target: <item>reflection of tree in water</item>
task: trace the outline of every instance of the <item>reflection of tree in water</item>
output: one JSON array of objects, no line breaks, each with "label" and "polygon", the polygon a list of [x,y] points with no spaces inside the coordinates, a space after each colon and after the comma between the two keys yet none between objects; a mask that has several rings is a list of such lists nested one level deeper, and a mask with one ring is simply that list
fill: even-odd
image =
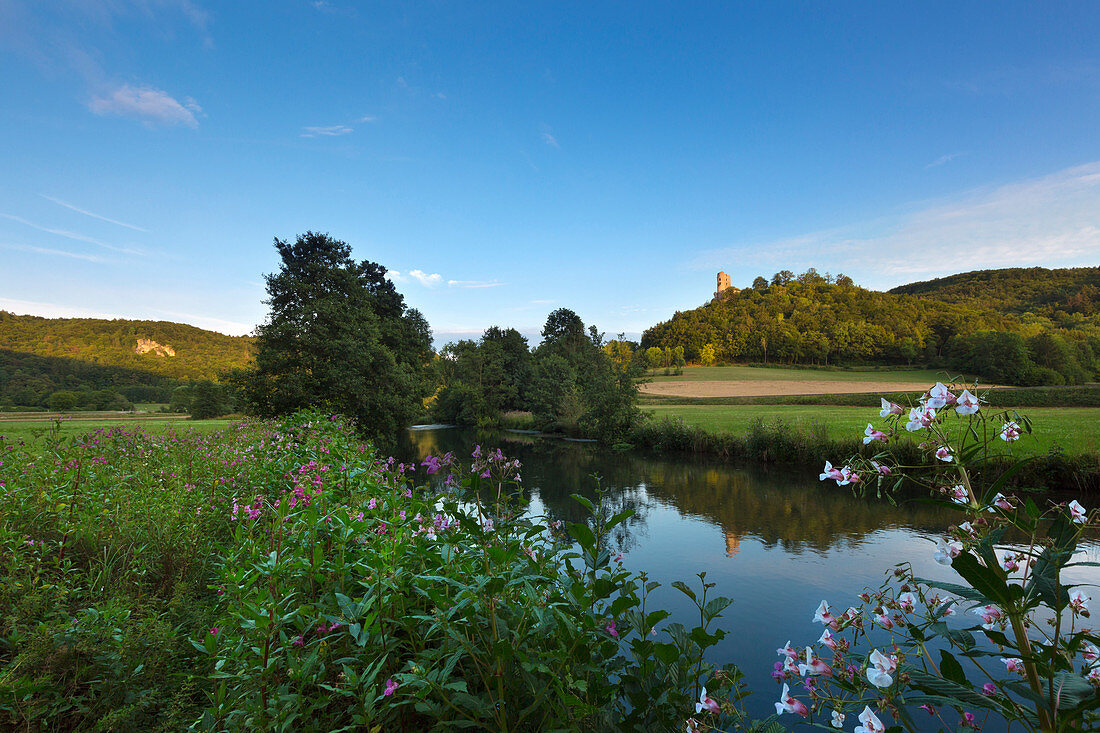
[{"label": "reflection of tree in water", "polygon": [[482,434],[456,429],[412,432],[408,455],[440,454],[449,450],[467,461],[474,444],[497,448],[521,460],[525,496],[536,490],[550,517],[566,521],[583,521],[585,511],[569,496],[574,492],[594,499],[596,482],[592,475],[598,474],[613,512],[632,508],[637,515],[615,529],[614,544],[617,550],[629,549],[635,542],[634,535],[645,531],[645,509],[655,501],[673,507],[680,513],[720,526],[726,538],[727,554],[734,554],[747,534],[758,538],[769,547],[778,545],[788,552],[824,551],[839,544],[857,544],[873,531],[900,526],[938,532],[950,525],[954,514],[938,507],[909,502],[897,508],[887,502],[855,499],[847,488],[816,481],[816,474],[811,468],[801,472],[749,470],[701,458],[656,457],[634,453],[617,453],[589,444],[547,439],[514,433]]}]

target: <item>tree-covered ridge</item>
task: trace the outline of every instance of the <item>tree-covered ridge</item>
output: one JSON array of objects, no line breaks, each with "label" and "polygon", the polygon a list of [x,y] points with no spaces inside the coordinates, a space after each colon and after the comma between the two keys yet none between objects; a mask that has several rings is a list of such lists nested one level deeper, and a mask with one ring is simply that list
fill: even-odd
[{"label": "tree-covered ridge", "polygon": [[[1042,313],[1029,306],[1046,298],[1050,302],[1092,303],[1086,275],[1096,276],[1097,269],[1058,272],[1055,286],[1042,282],[1041,270],[988,284],[989,298],[976,286],[974,296],[964,297],[965,284],[947,289],[957,297],[938,299],[929,287],[926,295],[874,291],[857,286],[847,276],[823,277],[812,270],[796,277],[787,270],[776,274],[770,281],[758,276],[750,288],[727,293],[699,308],[675,314],[670,320],[653,326],[642,335],[642,348],[684,348],[686,359],[699,363],[712,355],[720,361],[801,364],[930,364],[1012,384],[1051,384],[1078,383],[1096,378],[1100,368],[1100,315],[1072,312],[1053,307]],[[1002,292],[1011,290],[1010,282],[1017,283],[1018,295]],[[1017,281],[1027,278],[1036,281],[1025,287]],[[1061,302],[1056,293],[1068,294]]]},{"label": "tree-covered ridge", "polygon": [[[226,371],[247,366],[253,359],[253,339],[249,337],[233,337],[184,324],[161,321],[113,320],[74,318],[51,319],[34,316],[22,316],[0,311],[0,349],[46,357],[72,359],[93,364],[141,371],[176,379],[215,379]],[[147,339],[174,350],[175,356],[164,356],[153,353],[138,354],[134,351],[139,339]]]},{"label": "tree-covered ridge", "polygon": [[890,290],[894,294],[906,294],[951,303],[962,303],[981,308],[994,308],[1001,311],[1020,315],[1030,313],[1047,317],[1060,324],[1068,320],[1071,324],[1079,320],[1078,316],[1094,316],[1100,313],[1100,267],[1082,268],[1050,269],[1036,267],[972,271],[941,278],[907,284]]}]

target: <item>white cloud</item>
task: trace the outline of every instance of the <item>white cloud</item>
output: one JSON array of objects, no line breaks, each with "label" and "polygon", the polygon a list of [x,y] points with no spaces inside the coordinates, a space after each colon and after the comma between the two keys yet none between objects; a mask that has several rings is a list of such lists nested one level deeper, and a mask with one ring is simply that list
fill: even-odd
[{"label": "white cloud", "polygon": [[103,216],[77,207],[59,199],[43,194],[38,194],[42,197],[52,202],[87,216],[130,229],[142,232],[148,233],[147,229]]},{"label": "white cloud", "polygon": [[940,201],[915,207],[911,212],[769,242],[743,243],[730,248],[703,253],[690,264],[695,268],[730,267],[733,262],[751,262],[759,275],[772,268],[797,270],[809,267],[852,275],[859,283],[874,287],[890,287],[904,282],[977,269],[1032,266],[1061,267],[1094,265],[1100,258],[1100,160],[1033,179],[971,191]]},{"label": "white cloud", "polygon": [[408,275],[416,280],[426,287],[433,288],[439,286],[443,281],[442,276],[437,273],[429,274],[417,269],[409,271]]},{"label": "white cloud", "polygon": [[365,115],[357,119],[357,123],[372,123],[378,120],[377,116],[371,115]]},{"label": "white cloud", "polygon": [[105,262],[102,258],[98,256],[48,248],[44,248],[35,246],[18,244],[0,244],[0,248],[46,255],[67,257],[92,262]]},{"label": "white cloud", "polygon": [[96,115],[115,115],[135,119],[149,125],[157,124],[170,125],[180,124],[193,128],[199,126],[195,115],[202,112],[201,107],[192,98],[186,98],[182,104],[164,91],[148,86],[133,86],[125,84],[104,96],[93,98],[88,107]]},{"label": "white cloud", "polygon": [[940,166],[949,162],[965,154],[964,152],[957,152],[943,155],[925,166],[926,169]]},{"label": "white cloud", "polygon": [[40,231],[91,244],[113,251],[128,254],[144,254],[137,250],[129,249],[109,244],[88,236],[66,230],[45,227],[17,216],[4,213],[0,213],[0,217],[12,220]]},{"label": "white cloud", "polygon": [[171,311],[157,310],[153,312],[165,315],[173,320],[187,323],[208,330],[216,331],[228,335],[236,336],[249,335],[255,330],[255,326],[202,315]]},{"label": "white cloud", "polygon": [[322,126],[310,126],[304,127],[301,136],[309,138],[321,136],[340,136],[348,134],[354,131],[353,127],[342,125]]},{"label": "white cloud", "polygon": [[386,275],[387,278],[396,283],[403,283],[408,282],[408,277],[404,275],[399,271],[388,269]]},{"label": "white cloud", "polygon": [[545,144],[555,148],[560,148],[560,146],[554,135],[548,132],[541,132],[541,139]]},{"label": "white cloud", "polygon": [[454,280],[448,280],[446,284],[450,287],[473,288],[490,288],[504,285],[504,283],[493,281],[476,281]]}]

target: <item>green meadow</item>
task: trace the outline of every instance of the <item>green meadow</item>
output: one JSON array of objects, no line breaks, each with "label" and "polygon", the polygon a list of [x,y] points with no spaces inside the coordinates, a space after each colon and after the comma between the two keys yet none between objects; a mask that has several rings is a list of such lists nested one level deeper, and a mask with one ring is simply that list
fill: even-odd
[{"label": "green meadow", "polygon": [[[825,425],[830,438],[849,438],[862,434],[868,422],[881,429],[885,422],[874,408],[833,406],[769,405],[661,405],[647,405],[643,409],[657,418],[668,417],[683,419],[685,423],[708,431],[739,433],[745,432],[754,420],[772,421],[779,418],[797,428],[808,428],[815,424]],[[1019,411],[1033,421],[1034,435],[1024,437],[1017,445],[1017,451],[1044,452],[1057,445],[1069,453],[1082,453],[1100,449],[1100,408],[1027,408]]]},{"label": "green meadow", "polygon": [[660,369],[650,373],[649,378],[656,382],[675,381],[786,381],[793,382],[809,380],[820,381],[883,383],[912,382],[916,385],[926,387],[951,377],[943,370],[923,369],[831,369],[763,367],[731,365],[710,367],[696,366],[683,367],[683,375],[664,376]]}]

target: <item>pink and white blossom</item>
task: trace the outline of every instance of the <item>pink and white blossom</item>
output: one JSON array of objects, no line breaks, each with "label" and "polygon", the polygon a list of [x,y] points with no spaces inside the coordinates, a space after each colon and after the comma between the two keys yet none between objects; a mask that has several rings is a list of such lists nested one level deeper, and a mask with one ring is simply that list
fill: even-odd
[{"label": "pink and white blossom", "polygon": [[875,649],[868,658],[869,665],[866,674],[869,682],[879,688],[886,688],[893,684],[893,674],[896,670],[898,661],[896,655],[885,655]]},{"label": "pink and white blossom", "polygon": [[1006,497],[1001,493],[999,491],[994,497],[991,505],[987,511],[993,512],[995,507],[1007,512],[1014,508],[1013,500]]},{"label": "pink and white blossom", "polygon": [[923,402],[926,406],[937,410],[954,404],[958,401],[956,397],[942,382],[937,382],[926,394]]},{"label": "pink and white blossom", "polygon": [[899,608],[904,612],[908,613],[913,611],[918,601],[917,596],[911,592],[905,592],[898,596],[897,601]]},{"label": "pink and white blossom", "polygon": [[1100,648],[1090,643],[1085,642],[1082,647],[1082,655],[1085,660],[1090,663],[1090,666],[1098,666],[1097,663],[1100,662]]},{"label": "pink and white blossom", "polygon": [[818,641],[818,642],[833,650],[837,650],[838,643],[834,640],[830,630],[826,627]]},{"label": "pink and white blossom", "polygon": [[952,449],[947,446],[940,446],[935,453],[936,458],[945,462],[950,462],[954,461],[954,457]]},{"label": "pink and white blossom", "polygon": [[841,729],[843,726],[844,721],[846,716],[838,711],[834,710],[831,713],[831,724],[834,728]]},{"label": "pink and white blossom", "polygon": [[883,613],[874,615],[875,622],[884,628],[888,630],[892,629],[894,627],[894,623],[888,614]]},{"label": "pink and white blossom", "polygon": [[900,405],[889,401],[884,398],[881,398],[881,407],[880,416],[884,418],[888,417],[891,415],[903,415],[906,409]]},{"label": "pink and white blossom", "polygon": [[1022,674],[1025,670],[1022,658],[1001,658],[1001,661],[1005,664],[1007,672]]},{"label": "pink and white blossom", "polygon": [[945,491],[952,502],[962,505],[966,505],[969,504],[969,495],[965,486],[961,484],[945,489]]},{"label": "pink and white blossom", "polygon": [[820,475],[819,480],[833,479],[839,482],[843,480],[844,476],[840,469],[833,467],[829,461],[826,461],[823,471]]},{"label": "pink and white blossom", "polygon": [[1018,440],[1020,436],[1020,427],[1015,421],[1010,421],[1005,423],[999,435],[1001,439],[1007,442],[1012,442]]},{"label": "pink and white blossom", "polygon": [[854,733],[885,733],[885,726],[874,713],[869,706],[865,706],[864,711],[859,714],[858,718],[862,725],[858,726],[854,729]]},{"label": "pink and white blossom", "polygon": [[906,430],[912,432],[924,429],[929,427],[935,418],[935,409],[925,406],[910,409],[909,420],[906,425]]},{"label": "pink and white blossom", "polygon": [[965,388],[959,397],[955,409],[958,415],[970,415],[979,411],[980,407],[979,400]]},{"label": "pink and white blossom", "polygon": [[813,620],[821,623],[835,630],[838,628],[838,619],[830,613],[829,607],[826,601],[822,600],[819,606],[816,610]]},{"label": "pink and white blossom", "polygon": [[720,711],[719,705],[714,699],[707,696],[707,692],[705,687],[703,687],[700,695],[699,700],[696,704],[696,715],[704,710],[717,715]]},{"label": "pink and white blossom", "polygon": [[830,675],[832,671],[830,665],[826,663],[822,660],[814,657],[812,647],[808,646],[805,649],[805,662],[798,665],[799,674],[803,676]]},{"label": "pink and white blossom", "polygon": [[789,686],[784,683],[780,699],[775,705],[777,714],[792,713],[799,715],[802,717],[808,717],[809,712],[805,704],[789,695]]},{"label": "pink and white blossom", "polygon": [[1075,589],[1069,593],[1069,607],[1077,614],[1084,612],[1087,617],[1088,604],[1091,599],[1082,589]]},{"label": "pink and white blossom", "polygon": [[1074,500],[1069,503],[1068,507],[1070,512],[1073,523],[1085,523],[1087,519],[1087,510],[1076,500]]},{"label": "pink and white blossom", "polygon": [[998,626],[999,622],[1003,619],[1004,615],[1000,609],[993,605],[987,605],[981,608],[971,609],[971,612],[981,617],[983,622],[982,627],[987,630],[992,630]]},{"label": "pink and white blossom", "polygon": [[863,439],[863,444],[868,444],[875,441],[887,442],[888,438],[886,434],[880,431],[874,429],[871,423],[868,423],[865,432],[865,436]]},{"label": "pink and white blossom", "polygon": [[885,465],[881,464],[874,460],[870,460],[871,464],[880,475],[885,477],[892,475],[892,469]]}]

